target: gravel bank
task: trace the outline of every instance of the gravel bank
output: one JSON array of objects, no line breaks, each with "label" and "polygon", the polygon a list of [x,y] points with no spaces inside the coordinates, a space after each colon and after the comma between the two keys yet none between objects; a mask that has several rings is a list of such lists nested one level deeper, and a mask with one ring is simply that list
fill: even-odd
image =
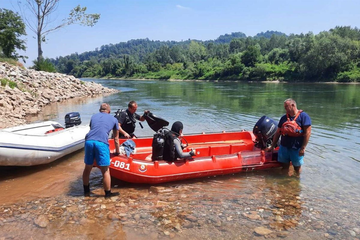
[{"label": "gravel bank", "polygon": [[73,98],[84,97],[92,97],[104,94],[110,94],[118,92],[117,90],[104,87],[102,85],[92,82],[85,82],[72,76],[58,73],[51,73],[18,67],[6,63],[0,62],[0,79],[1,83],[0,88],[0,129],[27,123],[25,117],[29,115],[37,115],[43,107],[49,104]]}]

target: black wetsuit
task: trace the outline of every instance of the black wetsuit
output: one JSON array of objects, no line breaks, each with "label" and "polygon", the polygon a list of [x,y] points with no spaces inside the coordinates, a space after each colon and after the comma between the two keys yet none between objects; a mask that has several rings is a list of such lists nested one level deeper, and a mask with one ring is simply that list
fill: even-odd
[{"label": "black wetsuit", "polygon": [[[136,120],[140,120],[141,116],[135,113],[133,114],[130,113],[128,109],[125,111],[121,112],[119,118],[118,117],[118,121],[120,124],[122,129],[126,132],[132,137],[134,137],[135,126]],[[125,137],[120,131],[119,136],[119,138],[125,138]]]}]

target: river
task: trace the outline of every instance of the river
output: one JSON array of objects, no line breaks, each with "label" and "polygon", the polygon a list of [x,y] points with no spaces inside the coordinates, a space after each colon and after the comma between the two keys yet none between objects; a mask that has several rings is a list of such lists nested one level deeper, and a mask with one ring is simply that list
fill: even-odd
[{"label": "river", "polygon": [[[178,120],[184,122],[184,134],[189,133],[237,130],[251,130],[258,119],[264,115],[277,120],[284,114],[283,101],[290,96],[297,101],[299,109],[306,111],[312,119],[312,135],[305,154],[305,163],[300,177],[284,175],[277,169],[163,184],[155,186],[137,185],[113,181],[113,191],[120,192],[120,197],[104,200],[100,171],[92,170],[91,185],[95,196],[88,198],[82,197],[83,150],[44,166],[17,168],[0,168],[0,239],[212,239],[360,239],[360,153],[360,85],[330,84],[302,84],[178,81],[140,81],[83,79],[100,83],[107,87],[119,89],[120,93],[104,97],[71,100],[47,106],[40,115],[28,119],[32,121],[47,120],[56,120],[63,123],[65,114],[74,111],[80,112],[83,124],[88,124],[91,115],[98,111],[100,103],[108,101],[114,114],[117,109],[126,108],[129,100],[137,100],[139,113],[148,110],[172,123]],[[154,132],[143,122],[143,129],[137,124],[136,136],[151,136]]]}]

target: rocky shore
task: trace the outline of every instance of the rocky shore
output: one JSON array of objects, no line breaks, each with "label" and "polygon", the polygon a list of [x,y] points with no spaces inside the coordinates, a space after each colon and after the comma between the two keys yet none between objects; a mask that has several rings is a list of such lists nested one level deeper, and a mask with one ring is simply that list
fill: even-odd
[{"label": "rocky shore", "polygon": [[92,97],[104,94],[109,94],[117,92],[117,90],[104,87],[102,85],[92,82],[85,82],[72,76],[58,73],[51,73],[18,67],[0,61],[0,79],[1,83],[0,88],[0,129],[27,123],[25,117],[29,115],[37,115],[43,107],[49,104],[73,98],[84,97]]}]

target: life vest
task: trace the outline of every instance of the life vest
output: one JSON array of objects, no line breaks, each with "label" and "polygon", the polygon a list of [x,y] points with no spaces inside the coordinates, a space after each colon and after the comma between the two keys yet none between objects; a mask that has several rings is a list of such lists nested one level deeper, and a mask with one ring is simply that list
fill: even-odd
[{"label": "life vest", "polygon": [[304,134],[302,128],[298,124],[296,121],[296,120],[303,111],[301,110],[300,109],[293,120],[290,120],[290,117],[287,113],[287,121],[282,124],[280,131],[283,136],[288,135],[286,136],[296,137],[303,136]]},{"label": "life vest", "polygon": [[125,114],[125,120],[121,126],[124,131],[125,131],[131,135],[133,135],[133,133],[135,130],[135,125],[136,121],[135,116],[133,116],[131,117],[127,111],[127,110],[122,109],[118,109],[114,116],[118,121],[119,123],[122,114]]}]

